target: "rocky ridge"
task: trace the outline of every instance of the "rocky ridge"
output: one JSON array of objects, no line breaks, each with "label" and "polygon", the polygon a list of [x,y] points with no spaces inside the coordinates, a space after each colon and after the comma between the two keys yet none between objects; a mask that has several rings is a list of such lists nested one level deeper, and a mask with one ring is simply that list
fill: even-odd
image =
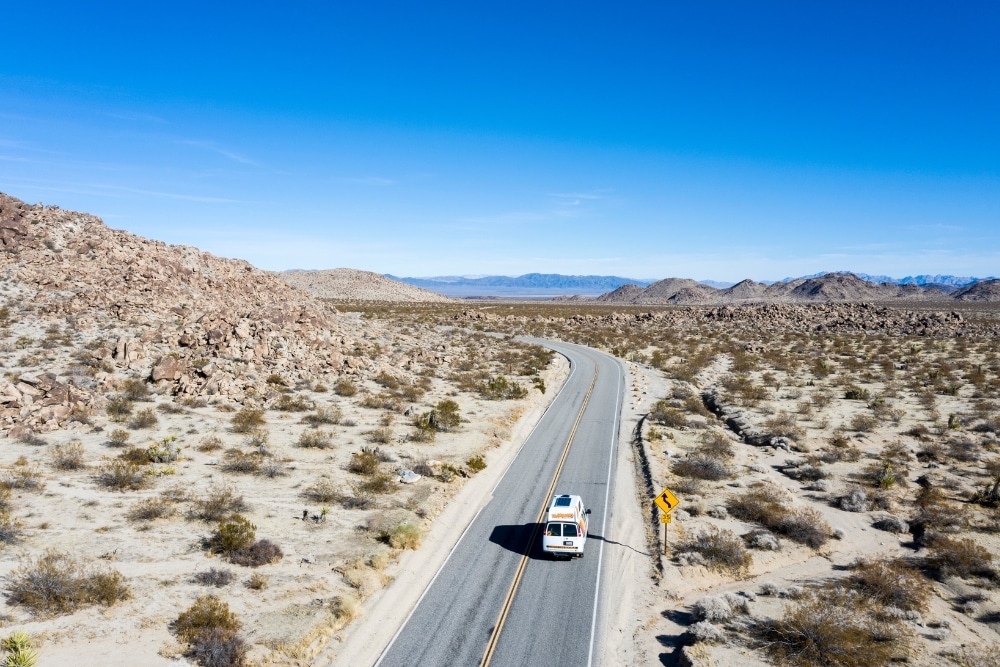
[{"label": "rocky ridge", "polygon": [[394,280],[377,273],[345,268],[310,271],[299,270],[287,271],[275,274],[283,281],[317,298],[350,301],[411,302],[447,302],[452,300],[435,292]]},{"label": "rocky ridge", "polygon": [[[13,435],[61,428],[104,406],[107,396],[129,379],[151,381],[155,392],[227,402],[261,404],[277,395],[268,378],[276,373],[287,383],[333,381],[341,375],[362,375],[382,367],[406,368],[409,359],[390,357],[363,340],[370,325],[339,315],[336,309],[241,260],[220,258],[192,247],[169,245],[108,227],[97,217],[52,206],[32,205],[0,193],[0,328],[6,353],[24,350],[21,360],[6,359],[7,377],[0,380],[0,429]],[[68,360],[54,353],[59,347],[70,349]]]},{"label": "rocky ridge", "polygon": [[638,305],[710,305],[760,303],[808,303],[825,302],[829,303],[962,300],[989,302],[1000,302],[1000,280],[984,280],[951,294],[940,286],[908,284],[872,283],[850,273],[830,273],[818,277],[804,278],[766,285],[747,279],[731,287],[720,290],[688,279],[670,278],[659,281],[644,289],[635,285],[627,285],[596,298],[596,302]]}]

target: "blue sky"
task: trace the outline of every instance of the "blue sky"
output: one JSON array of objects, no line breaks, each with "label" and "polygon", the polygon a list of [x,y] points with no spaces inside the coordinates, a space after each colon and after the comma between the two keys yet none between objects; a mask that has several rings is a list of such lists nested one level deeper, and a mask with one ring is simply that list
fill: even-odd
[{"label": "blue sky", "polygon": [[732,280],[773,279],[839,269],[898,276],[927,273],[986,276],[1000,273],[1000,7],[991,2],[671,2],[341,3],[59,3],[42,1],[5,6],[6,39],[0,44],[0,190],[25,200],[95,213],[113,227],[250,261],[265,269],[350,267],[402,275],[565,273]]}]

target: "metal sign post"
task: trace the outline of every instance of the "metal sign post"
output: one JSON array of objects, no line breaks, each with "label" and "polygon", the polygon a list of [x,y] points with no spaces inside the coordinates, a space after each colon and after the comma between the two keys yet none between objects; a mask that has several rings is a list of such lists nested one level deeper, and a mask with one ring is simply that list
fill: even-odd
[{"label": "metal sign post", "polygon": [[668,525],[672,519],[670,513],[680,502],[673,493],[668,489],[664,489],[654,500],[655,505],[660,508],[661,512],[660,520],[663,526],[663,555],[667,555],[668,535]]}]

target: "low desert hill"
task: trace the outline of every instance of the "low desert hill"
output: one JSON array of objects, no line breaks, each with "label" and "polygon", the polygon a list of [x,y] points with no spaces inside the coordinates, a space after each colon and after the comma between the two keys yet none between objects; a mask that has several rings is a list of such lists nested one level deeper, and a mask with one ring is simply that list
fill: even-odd
[{"label": "low desert hill", "polygon": [[391,279],[378,273],[345,268],[313,271],[295,270],[278,273],[278,277],[289,284],[317,298],[353,301],[413,302],[447,302],[451,299],[435,292]]},{"label": "low desert hill", "polygon": [[669,278],[644,288],[634,285],[625,285],[594,300],[599,302],[640,305],[725,305],[747,303],[822,303],[947,301],[954,300],[990,302],[1000,302],[1000,280],[983,280],[950,295],[946,287],[937,284],[919,285],[914,284],[872,283],[850,273],[831,273],[816,277],[803,278],[766,285],[747,279],[729,288],[719,290],[689,279]]}]

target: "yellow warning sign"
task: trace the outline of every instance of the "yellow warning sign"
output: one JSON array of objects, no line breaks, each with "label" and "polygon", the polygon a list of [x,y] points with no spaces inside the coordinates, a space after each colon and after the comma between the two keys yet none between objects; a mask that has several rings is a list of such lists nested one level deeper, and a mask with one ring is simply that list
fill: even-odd
[{"label": "yellow warning sign", "polygon": [[663,524],[667,524],[671,523],[672,519],[671,515],[667,513],[663,513],[660,517],[661,519],[661,523]]},{"label": "yellow warning sign", "polygon": [[664,489],[654,500],[657,506],[665,513],[671,512],[679,503],[679,501],[675,495],[668,489]]}]

